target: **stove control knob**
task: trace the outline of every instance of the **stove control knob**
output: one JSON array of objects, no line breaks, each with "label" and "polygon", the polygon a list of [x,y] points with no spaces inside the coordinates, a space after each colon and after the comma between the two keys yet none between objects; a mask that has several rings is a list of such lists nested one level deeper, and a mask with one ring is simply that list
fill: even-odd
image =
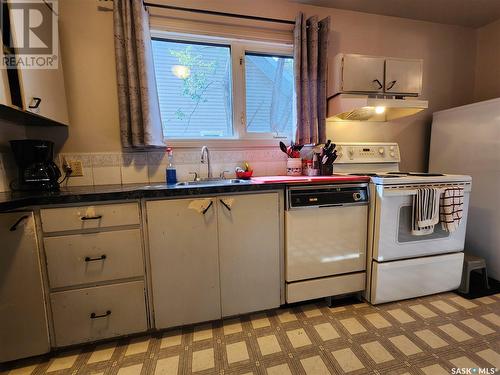
[{"label": "stove control knob", "polygon": [[393,158],[395,157],[395,153],[394,152],[390,152],[390,157],[394,157]]},{"label": "stove control knob", "polygon": [[353,200],[355,201],[359,201],[363,198],[362,197],[361,193],[357,192],[356,192],[354,193],[353,194]]},{"label": "stove control knob", "polygon": [[390,151],[394,151],[394,146],[390,146],[389,149]]},{"label": "stove control knob", "polygon": [[386,150],[382,147],[381,147],[378,149],[379,153],[379,154],[384,155],[385,151]]}]

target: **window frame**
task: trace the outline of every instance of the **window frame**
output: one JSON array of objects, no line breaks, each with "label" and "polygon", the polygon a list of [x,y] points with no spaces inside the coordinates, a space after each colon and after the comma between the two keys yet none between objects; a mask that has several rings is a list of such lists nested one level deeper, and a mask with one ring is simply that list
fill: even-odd
[{"label": "window frame", "polygon": [[[276,147],[276,143],[281,140],[287,144],[294,138],[283,134],[270,132],[262,133],[246,132],[246,98],[245,53],[250,53],[293,58],[293,45],[279,43],[250,41],[241,39],[206,36],[156,30],[151,30],[151,39],[173,42],[197,43],[211,45],[230,46],[231,74],[232,123],[233,133],[232,137],[216,138],[205,137],[195,138],[164,138],[166,144],[173,147],[198,147],[202,145],[217,147]],[[295,98],[292,111],[295,111]]]}]

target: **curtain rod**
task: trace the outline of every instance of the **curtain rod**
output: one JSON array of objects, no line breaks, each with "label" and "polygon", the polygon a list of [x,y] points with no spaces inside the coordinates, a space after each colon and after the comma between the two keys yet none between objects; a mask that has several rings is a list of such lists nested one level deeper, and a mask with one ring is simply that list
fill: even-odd
[{"label": "curtain rod", "polygon": [[291,20],[287,20],[255,16],[240,14],[223,12],[207,10],[191,8],[180,7],[176,6],[159,4],[153,3],[144,2],[145,7],[155,7],[164,9],[168,9],[182,11],[205,14],[213,15],[218,16],[231,17],[259,21],[280,23],[294,25],[295,21]]},{"label": "curtain rod", "polygon": [[[192,8],[181,7],[169,5],[150,3],[145,1],[144,4],[145,7],[150,7],[182,11],[219,16],[238,18],[259,21],[279,23],[294,25],[296,21],[288,20],[271,18],[255,16],[233,13],[215,11],[207,10]],[[104,2],[113,0],[98,0]]]}]

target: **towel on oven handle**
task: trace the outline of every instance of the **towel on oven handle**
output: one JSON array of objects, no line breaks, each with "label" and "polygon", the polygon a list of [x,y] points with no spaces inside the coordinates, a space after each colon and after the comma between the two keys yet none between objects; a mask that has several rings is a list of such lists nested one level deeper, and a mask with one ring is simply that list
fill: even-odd
[{"label": "towel on oven handle", "polygon": [[438,188],[428,187],[417,188],[417,194],[413,196],[412,215],[412,228],[411,233],[418,236],[432,234],[434,231],[434,226],[439,222],[440,216],[440,197],[442,190]]},{"label": "towel on oven handle", "polygon": [[451,233],[455,231],[459,226],[462,218],[464,199],[464,189],[461,187],[454,187],[445,189],[441,197],[440,202],[440,218],[442,229]]}]

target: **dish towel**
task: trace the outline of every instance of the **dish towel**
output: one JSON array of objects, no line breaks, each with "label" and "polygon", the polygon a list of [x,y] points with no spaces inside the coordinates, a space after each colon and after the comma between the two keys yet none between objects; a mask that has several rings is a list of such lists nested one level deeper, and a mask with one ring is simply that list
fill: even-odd
[{"label": "dish towel", "polygon": [[455,231],[459,226],[462,218],[464,198],[464,189],[460,187],[456,187],[454,188],[449,188],[445,189],[440,201],[440,218],[442,229],[451,233]]},{"label": "dish towel", "polygon": [[412,235],[416,235],[418,236],[430,234],[434,232],[434,227],[439,221],[441,189],[424,187],[417,189],[417,193],[413,198]]}]

